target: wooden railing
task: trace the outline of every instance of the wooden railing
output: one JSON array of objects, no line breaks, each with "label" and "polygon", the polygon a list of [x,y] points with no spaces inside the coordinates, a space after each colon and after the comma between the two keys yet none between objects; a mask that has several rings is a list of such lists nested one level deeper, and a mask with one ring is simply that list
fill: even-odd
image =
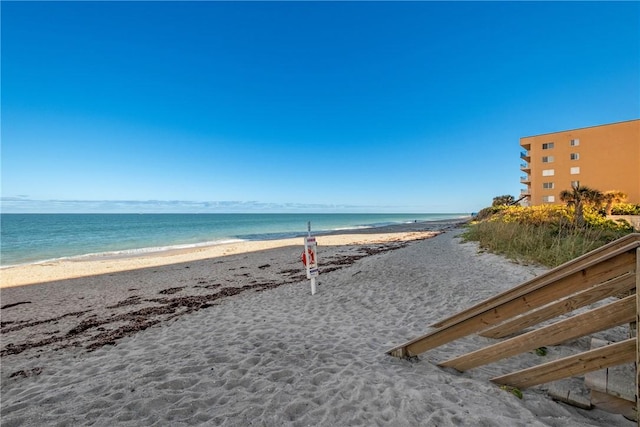
[{"label": "wooden railing", "polygon": [[[439,363],[442,367],[451,367],[461,371],[467,370],[548,345],[554,345],[628,323],[638,325],[640,300],[640,234],[635,232],[564,264],[518,286],[432,325],[432,331],[388,351],[391,356],[409,358],[471,334],[499,339],[516,334],[520,334],[492,345]],[[636,337],[492,379],[495,383],[524,388],[631,362],[640,363],[640,338]],[[610,297],[629,295],[574,316],[525,333],[520,333],[526,329]],[[638,408],[639,373],[636,368],[635,381],[635,403]]]}]

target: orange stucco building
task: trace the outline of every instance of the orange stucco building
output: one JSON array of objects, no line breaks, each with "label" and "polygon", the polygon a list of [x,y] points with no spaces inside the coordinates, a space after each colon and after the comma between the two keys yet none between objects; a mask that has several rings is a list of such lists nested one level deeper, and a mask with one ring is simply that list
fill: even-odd
[{"label": "orange stucco building", "polygon": [[640,119],[539,135],[521,138],[521,169],[524,174],[521,178],[521,183],[526,186],[522,193],[529,205],[552,204],[562,203],[559,197],[560,192],[571,189],[572,185],[577,184],[602,191],[617,190],[627,194],[629,203],[640,204]]}]

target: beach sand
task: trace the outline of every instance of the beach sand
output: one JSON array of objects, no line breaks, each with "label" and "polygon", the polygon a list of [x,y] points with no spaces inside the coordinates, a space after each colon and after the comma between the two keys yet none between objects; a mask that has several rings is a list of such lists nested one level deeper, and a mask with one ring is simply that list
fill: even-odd
[{"label": "beach sand", "polygon": [[[635,426],[623,417],[598,410],[586,411],[553,401],[546,394],[547,385],[526,389],[522,400],[489,382],[490,377],[539,363],[539,355],[525,354],[463,373],[442,369],[434,363],[477,348],[490,340],[472,336],[424,353],[417,362],[388,357],[386,350],[428,331],[428,325],[542,273],[542,267],[517,265],[499,256],[479,252],[476,244],[461,242],[454,222],[367,231],[349,236],[320,236],[318,252],[320,271],[317,294],[312,296],[300,259],[303,238],[250,252],[230,246],[225,256],[201,256],[185,260],[163,253],[161,264],[130,264],[121,271],[99,270],[100,274],[1,289],[2,355],[1,426],[106,425],[340,426]],[[584,343],[570,343],[549,348],[550,357]],[[121,260],[99,260],[105,270]],[[426,238],[433,229],[445,231],[435,237]]]}]

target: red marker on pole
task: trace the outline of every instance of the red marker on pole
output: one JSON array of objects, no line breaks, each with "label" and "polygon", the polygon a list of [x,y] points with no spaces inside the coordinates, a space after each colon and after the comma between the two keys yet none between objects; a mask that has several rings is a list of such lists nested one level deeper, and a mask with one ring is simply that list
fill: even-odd
[{"label": "red marker on pole", "polygon": [[308,235],[304,239],[304,250],[301,257],[302,261],[306,268],[307,278],[311,279],[311,292],[313,296],[316,292],[316,278],[319,274],[317,260],[317,245],[316,238],[311,236],[311,226],[309,221],[308,223]]}]

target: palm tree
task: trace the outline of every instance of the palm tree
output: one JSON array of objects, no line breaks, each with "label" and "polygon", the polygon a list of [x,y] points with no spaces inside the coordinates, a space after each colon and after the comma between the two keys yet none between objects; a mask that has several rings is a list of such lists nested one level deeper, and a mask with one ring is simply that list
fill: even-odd
[{"label": "palm tree", "polygon": [[627,194],[621,191],[615,190],[611,190],[613,191],[608,191],[603,194],[603,199],[606,204],[605,209],[607,215],[611,215],[612,209],[614,204],[624,202],[627,198]]},{"label": "palm tree", "polygon": [[604,196],[600,191],[586,186],[581,186],[578,184],[573,186],[571,190],[563,190],[560,194],[560,199],[568,204],[566,205],[575,207],[575,223],[577,227],[581,228],[585,226],[584,213],[584,205],[592,205],[597,206],[601,204]]}]

